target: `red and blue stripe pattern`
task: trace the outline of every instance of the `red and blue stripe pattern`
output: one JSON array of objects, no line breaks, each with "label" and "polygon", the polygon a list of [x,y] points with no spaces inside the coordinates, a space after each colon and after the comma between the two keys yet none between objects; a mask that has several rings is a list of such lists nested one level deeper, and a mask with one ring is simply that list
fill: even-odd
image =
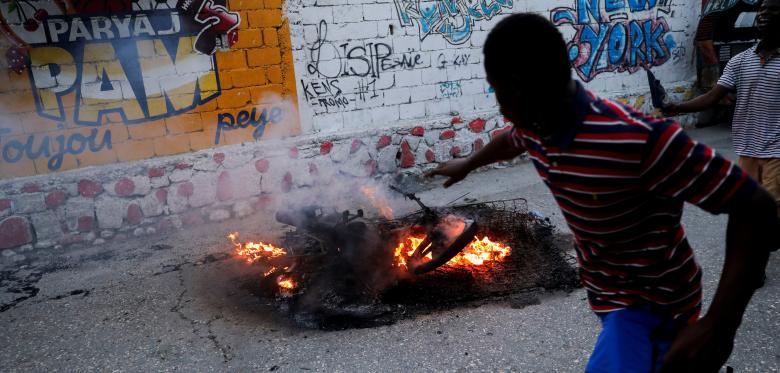
[{"label": "red and blue stripe pattern", "polygon": [[587,290],[591,307],[597,312],[605,312],[645,304],[655,305],[678,317],[695,318],[698,314],[702,299],[701,270],[695,259],[681,223],[684,202],[690,202],[712,213],[721,213],[751,196],[757,186],[743,171],[705,145],[694,141],[674,122],[650,117],[618,103],[596,97],[580,86],[579,102],[585,108],[575,129],[565,136],[543,139],[530,132],[515,128],[513,136],[516,145],[527,151],[540,176],[550,189],[575,237],[582,284]]}]

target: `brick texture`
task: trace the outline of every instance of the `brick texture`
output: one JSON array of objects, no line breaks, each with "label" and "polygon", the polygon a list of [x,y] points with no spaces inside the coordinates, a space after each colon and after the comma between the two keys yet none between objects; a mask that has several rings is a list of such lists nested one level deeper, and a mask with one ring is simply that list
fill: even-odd
[{"label": "brick texture", "polygon": [[[252,128],[240,130],[226,129],[219,143],[215,142],[219,113],[235,119],[255,106],[259,109],[281,107],[286,109],[284,127],[278,125],[273,134],[277,137],[298,134],[300,130],[296,113],[277,100],[297,101],[289,28],[282,11],[282,0],[230,0],[227,4],[228,11],[239,13],[238,39],[230,48],[216,50],[213,59],[193,51],[194,39],[181,39],[173,57],[163,43],[156,39],[135,40],[123,39],[126,43],[136,43],[139,52],[137,61],[119,61],[113,50],[86,43],[83,59],[101,61],[109,80],[103,81],[103,71],[96,71],[92,64],[83,69],[78,59],[75,68],[83,70],[83,101],[76,107],[76,88],[64,95],[40,94],[38,106],[33,95],[31,76],[27,71],[17,74],[3,64],[0,71],[0,155],[5,147],[9,156],[20,154],[19,159],[0,160],[0,179],[46,174],[89,166],[135,161],[190,152],[254,140]],[[140,65],[144,82],[121,81],[122,76],[132,77],[122,69],[134,63]],[[63,136],[63,144],[75,147],[54,164],[49,159],[59,151],[57,136]],[[41,52],[31,57],[42,64],[56,61],[59,56]],[[145,87],[155,87],[146,93],[146,102],[137,101],[137,90]],[[53,87],[59,80],[38,81],[37,89]],[[33,159],[27,158],[46,143],[50,149]],[[110,134],[105,147],[97,147],[106,134]],[[277,94],[275,102],[269,102],[269,91]],[[96,139],[89,140],[92,129],[98,130]],[[0,43],[0,52],[5,53],[8,44]],[[29,139],[34,149],[24,149]],[[151,2],[138,2],[142,8]],[[206,118],[201,113],[215,113]],[[62,117],[55,121],[48,117]]]}]

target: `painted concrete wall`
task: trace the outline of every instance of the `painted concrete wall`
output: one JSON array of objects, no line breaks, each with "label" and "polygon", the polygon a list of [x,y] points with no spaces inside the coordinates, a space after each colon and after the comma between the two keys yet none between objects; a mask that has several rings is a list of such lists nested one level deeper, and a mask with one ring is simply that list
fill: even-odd
[{"label": "painted concrete wall", "polygon": [[[390,123],[410,123],[429,122],[456,114],[465,115],[496,110],[494,95],[485,80],[481,48],[488,32],[501,18],[511,13],[530,11],[544,15],[558,25],[569,42],[569,50],[576,77],[597,93],[613,98],[637,96],[648,91],[644,68],[652,68],[666,86],[688,85],[695,75],[693,60],[692,39],[698,12],[697,4],[657,0],[567,0],[545,1],[515,0],[293,0],[286,5],[291,24],[299,98],[304,127],[311,131],[328,133],[382,127]],[[528,50],[526,58],[534,58],[534,51]],[[518,35],[518,39],[534,35]]]},{"label": "painted concrete wall", "polygon": [[[598,93],[650,111],[644,67],[651,68],[677,98],[688,94],[695,75],[691,40],[698,11],[697,6],[641,0],[562,0],[558,1],[474,0],[417,2],[406,0],[281,0],[173,1],[160,5],[176,8],[206,3],[206,13],[180,13],[181,29],[175,30],[170,9],[146,11],[152,2],[57,1],[30,1],[40,8],[34,12],[21,2],[25,14],[18,17],[8,1],[0,4],[0,12],[6,20],[6,62],[0,61],[0,260],[22,260],[28,252],[77,245],[92,245],[254,214],[269,214],[288,201],[302,201],[334,189],[357,195],[355,190],[343,190],[343,179],[390,179],[402,174],[419,174],[446,160],[470,155],[510,126],[496,110],[494,96],[485,82],[480,47],[490,27],[511,12],[534,11],[555,21],[568,39],[575,76]],[[139,34],[114,44],[101,41],[109,32]],[[98,17],[134,6],[130,20]],[[72,43],[53,43],[52,29],[58,38],[91,39]],[[29,44],[30,66],[24,58],[24,43]],[[125,32],[115,24],[132,24]],[[201,32],[208,26],[220,32]],[[65,17],[54,16],[65,9]]]},{"label": "painted concrete wall", "polygon": [[139,160],[184,153],[257,139],[274,138],[299,133],[298,117],[294,105],[295,90],[287,22],[282,18],[281,1],[183,1],[98,1],[4,1],[0,6],[0,27],[5,35],[0,48],[6,57],[0,65],[0,178],[46,174],[89,166]]}]

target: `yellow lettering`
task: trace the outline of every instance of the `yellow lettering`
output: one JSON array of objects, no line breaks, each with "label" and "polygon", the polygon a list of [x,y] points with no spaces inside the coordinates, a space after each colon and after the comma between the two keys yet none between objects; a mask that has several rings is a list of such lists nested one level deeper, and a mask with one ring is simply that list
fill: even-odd
[{"label": "yellow lettering", "polygon": [[192,49],[196,37],[180,37],[176,52],[175,59],[171,57],[161,40],[141,40],[136,43],[140,55],[144,55],[143,51],[151,49],[149,43],[154,43],[154,49],[157,53],[157,57],[143,58],[140,63],[147,97],[147,104],[151,118],[167,114],[166,98],[175,111],[181,111],[192,107],[218,94],[217,78],[214,69],[212,56],[200,54]]},{"label": "yellow lettering", "polygon": [[61,98],[62,93],[72,88],[76,81],[77,71],[73,56],[67,50],[57,47],[30,47],[30,56],[33,88],[36,92],[39,108],[44,115],[60,120],[65,120],[65,115]]},{"label": "yellow lettering", "polygon": [[79,97],[79,106],[76,116],[76,122],[95,124],[100,124],[102,111],[119,111],[124,114],[124,119],[128,121],[142,120],[146,117],[143,112],[122,66],[117,58],[115,50],[110,42],[103,43],[87,43],[84,48],[84,58],[82,62],[82,73]]}]

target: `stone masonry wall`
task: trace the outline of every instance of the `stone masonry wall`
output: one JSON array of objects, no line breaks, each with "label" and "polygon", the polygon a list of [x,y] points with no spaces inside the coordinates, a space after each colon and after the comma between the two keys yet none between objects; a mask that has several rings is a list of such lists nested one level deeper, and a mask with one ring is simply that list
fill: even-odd
[{"label": "stone masonry wall", "polygon": [[327,185],[336,177],[378,178],[403,172],[418,174],[436,164],[457,157],[465,157],[483,146],[496,134],[509,128],[500,116],[480,118],[452,117],[449,122],[422,126],[393,128],[359,133],[346,137],[302,137],[292,141],[269,141],[262,147],[232,146],[185,155],[63,173],[54,176],[22,178],[0,185],[0,249],[5,249],[4,256],[11,257],[32,249],[45,249],[76,244],[102,244],[114,239],[145,235],[236,217],[243,217],[259,211],[266,213],[274,208],[276,200],[309,190],[313,185]]},{"label": "stone masonry wall", "polygon": [[[241,19],[237,34],[215,23],[230,48],[214,49],[214,56],[186,49],[200,46],[186,27],[203,27],[201,13],[190,15],[195,24],[180,28],[181,38],[164,42],[146,38],[134,44],[140,55],[113,59],[97,56],[88,64],[39,63],[21,75],[8,70],[9,86],[1,83],[0,157],[0,173],[0,248],[5,259],[21,261],[28,252],[77,245],[98,245],[126,237],[147,235],[275,210],[279,201],[302,196],[341,177],[384,179],[401,174],[418,175],[443,161],[472,154],[509,126],[497,112],[494,95],[484,80],[480,47],[488,29],[503,15],[527,9],[551,17],[567,38],[575,76],[597,93],[652,112],[643,68],[652,68],[676,99],[692,96],[693,70],[690,33],[698,7],[650,1],[557,3],[503,0],[417,2],[409,0],[297,0],[289,2],[231,0],[210,10],[219,19]],[[65,58],[69,48],[87,48],[90,43],[60,44],[25,39],[32,47],[48,48],[38,58]],[[153,69],[142,75],[143,66],[169,72],[172,63],[179,82],[197,82],[180,89]],[[77,39],[96,30],[68,25]],[[134,122],[126,115],[133,112],[138,104],[145,120]],[[106,10],[98,6],[77,11],[95,17]],[[140,73],[141,80],[123,79],[119,71]],[[144,89],[145,99],[135,92],[157,81],[159,91]],[[57,113],[62,108],[66,120],[40,119]],[[24,22],[15,25],[18,34],[29,38]],[[91,92],[103,101],[76,101]],[[159,32],[173,25],[153,22],[151,27]],[[7,20],[10,7],[0,6],[0,15]],[[166,114],[165,118],[145,119],[152,112]],[[7,55],[10,70],[18,55]],[[109,6],[135,6],[120,0]],[[69,72],[77,76],[68,89]],[[99,120],[91,125],[83,118]],[[110,146],[104,139],[110,130]],[[58,10],[46,5],[52,15]]]},{"label": "stone masonry wall", "polygon": [[[453,116],[440,121],[327,136],[313,135],[281,140],[264,141],[262,146],[233,145],[182,155],[66,172],[53,175],[19,178],[0,184],[0,249],[3,255],[0,260],[21,260],[33,250],[46,250],[74,245],[99,245],[129,237],[163,233],[169,230],[190,229],[209,222],[275,212],[280,201],[308,195],[315,186],[327,186],[338,178],[377,179],[382,180],[403,174],[418,175],[447,160],[469,156],[489,142],[493,137],[511,127],[501,116],[494,113],[476,117]],[[640,109],[648,109],[649,101],[644,95],[619,99]],[[675,99],[692,93],[681,89]]]}]

